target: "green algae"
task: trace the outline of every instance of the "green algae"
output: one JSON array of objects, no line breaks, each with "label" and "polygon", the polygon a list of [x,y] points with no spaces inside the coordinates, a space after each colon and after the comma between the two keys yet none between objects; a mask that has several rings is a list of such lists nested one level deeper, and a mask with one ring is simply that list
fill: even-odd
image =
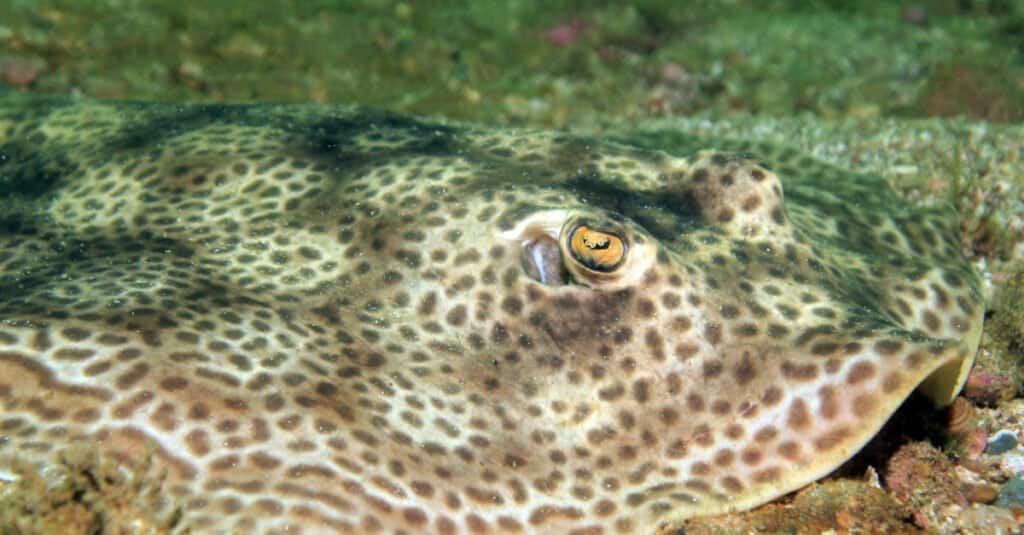
[{"label": "green algae", "polygon": [[[1016,7],[995,2],[918,1],[916,16],[893,2],[690,2],[684,8],[673,2],[603,3],[568,2],[412,2],[328,1],[293,3],[228,0],[214,4],[163,0],[147,2],[52,0],[14,0],[5,12],[0,39],[8,56],[47,65],[30,87],[34,91],[165,101],[212,100],[305,101],[358,103],[477,121],[567,127],[587,126],[609,116],[625,121],[678,114],[747,112],[783,116],[807,110],[825,117],[954,115],[960,112],[998,121],[1024,118],[1023,52],[1018,45],[1023,17]],[[957,108],[965,92],[983,96],[983,101]],[[575,27],[558,44],[548,32]]]},{"label": "green algae", "polygon": [[1024,264],[1018,263],[1012,266],[1017,270],[1009,275],[1004,283],[998,286],[999,291],[994,300],[992,315],[986,326],[986,347],[990,354],[989,358],[983,360],[984,369],[993,374],[1010,378],[1016,386],[1018,392],[1024,389]]}]

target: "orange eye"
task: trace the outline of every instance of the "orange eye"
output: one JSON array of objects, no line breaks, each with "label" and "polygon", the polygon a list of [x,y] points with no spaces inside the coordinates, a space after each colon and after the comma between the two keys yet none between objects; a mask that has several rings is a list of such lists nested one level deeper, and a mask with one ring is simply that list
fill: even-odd
[{"label": "orange eye", "polygon": [[594,271],[609,272],[621,265],[625,258],[626,250],[626,244],[618,235],[591,229],[584,224],[580,224],[573,229],[568,238],[569,249],[575,260]]}]

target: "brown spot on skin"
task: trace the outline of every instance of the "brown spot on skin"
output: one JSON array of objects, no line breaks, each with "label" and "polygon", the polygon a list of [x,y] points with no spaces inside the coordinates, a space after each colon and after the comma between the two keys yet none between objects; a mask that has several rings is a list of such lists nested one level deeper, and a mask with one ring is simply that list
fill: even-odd
[{"label": "brown spot on skin", "polygon": [[754,435],[754,440],[761,443],[770,442],[774,440],[778,435],[778,430],[772,425],[766,425],[760,428]]},{"label": "brown spot on skin", "polygon": [[435,524],[439,533],[443,535],[455,535],[458,531],[457,523],[451,519],[445,516],[439,516]]},{"label": "brown spot on skin", "polygon": [[588,487],[582,486],[574,486],[569,492],[577,499],[581,501],[588,501],[593,498],[593,490]]},{"label": "brown spot on skin", "polygon": [[732,464],[735,456],[732,450],[727,448],[718,451],[714,456],[713,463],[717,466],[721,468],[725,468]]},{"label": "brown spot on skin", "polygon": [[846,440],[851,434],[849,429],[845,427],[841,427],[832,430],[818,437],[814,440],[814,445],[817,450],[822,451],[826,451],[835,448]]},{"label": "brown spot on skin", "polygon": [[684,362],[688,360],[698,353],[700,348],[694,344],[680,344],[675,347],[674,354],[676,355],[677,359]]},{"label": "brown spot on skin", "polygon": [[696,462],[691,466],[690,471],[692,475],[696,476],[701,477],[709,475],[712,471],[712,467],[708,463],[702,462]]},{"label": "brown spot on skin", "polygon": [[745,212],[751,212],[760,206],[762,201],[761,196],[754,194],[749,196],[744,199],[741,205],[741,209]]},{"label": "brown spot on skin", "polygon": [[817,342],[812,345],[810,349],[811,354],[818,356],[827,356],[836,352],[839,348],[839,344],[832,342]]},{"label": "brown spot on skin", "polygon": [[472,486],[467,486],[464,490],[464,494],[473,502],[479,505],[486,506],[501,505],[504,501],[501,495],[489,489],[485,489]]},{"label": "brown spot on skin", "polygon": [[932,332],[938,332],[941,327],[941,321],[937,315],[933,312],[929,310],[925,310],[922,314],[922,320],[927,329]]},{"label": "brown spot on skin", "polygon": [[422,509],[414,507],[411,507],[404,509],[402,514],[403,518],[408,525],[415,528],[422,527],[426,525],[428,519],[426,514]]},{"label": "brown spot on skin", "polygon": [[733,476],[726,476],[720,480],[720,483],[723,489],[724,489],[728,492],[736,494],[741,492],[743,490],[743,486],[740,480]]},{"label": "brown spot on skin", "polygon": [[186,435],[184,441],[186,446],[192,454],[201,457],[207,454],[211,449],[208,435],[203,430],[193,430]]},{"label": "brown spot on skin", "polygon": [[687,489],[701,493],[706,494],[710,492],[710,485],[706,481],[699,479],[690,479],[685,481],[684,485]]},{"label": "brown spot on skin", "polygon": [[660,361],[664,361],[666,357],[663,345],[663,337],[655,329],[651,328],[645,334],[645,345],[647,346],[655,360]]},{"label": "brown spot on skin", "polygon": [[882,388],[884,393],[891,393],[899,389],[902,383],[902,374],[896,370],[887,374],[882,383]]},{"label": "brown spot on skin", "polygon": [[714,437],[710,428],[707,424],[701,424],[694,429],[693,440],[697,444],[705,448],[710,447],[714,444]]},{"label": "brown spot on skin", "polygon": [[811,427],[811,416],[806,403],[802,398],[796,398],[790,406],[787,418],[787,423],[789,427],[797,431],[805,431]]},{"label": "brown spot on skin", "polygon": [[431,315],[435,311],[437,304],[437,296],[436,292],[428,292],[419,303],[417,310],[420,315],[425,316]]},{"label": "brown spot on skin", "polygon": [[562,519],[567,520],[575,520],[580,518],[584,515],[581,510],[571,507],[561,507],[553,505],[543,505],[534,509],[529,516],[529,523],[534,526],[539,526]]},{"label": "brown spot on skin", "polygon": [[906,357],[905,361],[907,366],[911,369],[916,369],[920,367],[923,363],[927,361],[927,355],[922,351],[918,350],[911,353]]},{"label": "brown spot on skin", "polygon": [[[102,415],[99,410],[91,408],[78,409],[72,416],[72,420],[78,423],[88,424],[99,420]],[[3,397],[2,387],[0,389],[0,397]]]},{"label": "brown spot on skin", "polygon": [[688,449],[685,442],[681,440],[675,440],[666,447],[666,456],[671,459],[679,459],[684,457],[687,455]]},{"label": "brown spot on skin", "polygon": [[524,530],[524,526],[517,520],[511,517],[506,516],[502,516],[498,518],[497,524],[501,531],[508,533],[522,533]]},{"label": "brown spot on skin", "polygon": [[783,397],[783,394],[780,388],[773,386],[767,389],[761,398],[761,402],[766,406],[770,407],[775,405],[781,401]]},{"label": "brown spot on skin", "polygon": [[490,533],[490,531],[488,522],[476,514],[472,513],[466,515],[466,523],[471,533],[478,534]]},{"label": "brown spot on skin", "polygon": [[637,300],[637,310],[640,315],[645,318],[653,318],[656,310],[655,305],[650,299],[642,298]]},{"label": "brown spot on skin", "polygon": [[872,378],[875,374],[875,366],[871,362],[861,361],[852,366],[846,378],[847,384],[854,385],[858,384]]},{"label": "brown spot on skin", "polygon": [[739,404],[736,412],[742,417],[746,419],[755,419],[760,411],[760,405],[748,401],[744,401]]},{"label": "brown spot on skin", "polygon": [[240,460],[237,455],[226,455],[212,461],[207,465],[209,469],[215,472],[230,470],[238,466]]},{"label": "brown spot on skin", "polygon": [[752,466],[759,464],[763,458],[762,450],[754,446],[750,446],[741,451],[741,460],[745,465]]},{"label": "brown spot on skin", "polygon": [[702,374],[705,379],[712,379],[719,376],[723,370],[723,366],[721,361],[708,361],[703,364],[702,369]]},{"label": "brown spot on skin", "polygon": [[768,328],[768,335],[774,338],[780,339],[786,337],[789,333],[789,329],[783,325],[771,324]]},{"label": "brown spot on skin", "polygon": [[667,391],[670,396],[675,397],[682,391],[683,381],[680,374],[673,372],[668,374],[666,381]]},{"label": "brown spot on skin", "polygon": [[974,312],[974,305],[972,305],[971,301],[964,296],[959,296],[955,299],[960,310],[967,316],[972,316]]},{"label": "brown spot on skin", "polygon": [[753,473],[752,480],[758,483],[770,483],[781,478],[782,474],[782,470],[777,467],[770,467]]},{"label": "brown spot on skin", "polygon": [[114,383],[119,390],[124,391],[130,389],[143,379],[150,369],[148,364],[140,362],[132,366],[130,370],[116,377]]},{"label": "brown spot on skin", "polygon": [[882,356],[891,356],[897,354],[902,350],[903,346],[902,342],[895,340],[880,340],[874,344],[874,350]]},{"label": "brown spot on skin", "polygon": [[904,299],[895,299],[895,303],[900,312],[902,316],[907,317],[912,317],[913,311],[909,303]]},{"label": "brown spot on skin", "polygon": [[616,512],[616,507],[615,503],[607,499],[603,499],[594,504],[593,509],[592,509],[595,515],[602,518],[606,518],[612,515]]},{"label": "brown spot on skin", "polygon": [[840,410],[839,398],[834,386],[825,386],[819,389],[819,395],[821,399],[821,403],[819,411],[820,416],[827,420],[831,420],[837,416]]},{"label": "brown spot on skin", "polygon": [[612,402],[622,397],[625,393],[625,389],[621,384],[617,383],[611,386],[603,388],[598,391],[598,396],[602,401]]},{"label": "brown spot on skin", "polygon": [[852,405],[854,414],[858,417],[862,418],[869,417],[873,412],[877,404],[877,399],[875,395],[870,393],[864,393],[855,397]]},{"label": "brown spot on skin", "polygon": [[633,397],[636,402],[642,404],[646,403],[650,398],[650,387],[648,381],[643,379],[633,382]]},{"label": "brown spot on skin", "polygon": [[781,370],[784,377],[797,382],[807,382],[816,379],[818,375],[818,367],[815,363],[798,364],[788,360],[782,363]]},{"label": "brown spot on skin", "polygon": [[434,494],[434,488],[430,483],[422,481],[413,481],[410,485],[411,490],[418,496],[425,498],[431,498]]},{"label": "brown spot on skin", "polygon": [[167,391],[176,391],[185,389],[188,385],[188,381],[184,378],[180,377],[168,377],[160,382],[160,389]]},{"label": "brown spot on skin", "polygon": [[792,441],[787,441],[780,444],[777,449],[778,453],[787,460],[795,462],[799,460],[801,453],[801,449],[799,443]]},{"label": "brown spot on skin", "polygon": [[722,330],[720,325],[714,323],[710,323],[705,326],[704,332],[704,336],[708,343],[713,346],[718,346],[721,341],[721,336]]},{"label": "brown spot on skin", "polygon": [[703,398],[699,394],[691,392],[692,393],[688,394],[686,399],[687,407],[690,412],[699,412],[704,410],[705,404]]},{"label": "brown spot on skin", "polygon": [[38,330],[32,338],[30,345],[31,348],[39,352],[44,352],[52,347],[52,342],[48,333],[46,330]]},{"label": "brown spot on skin", "polygon": [[673,331],[677,333],[683,333],[687,332],[691,328],[692,322],[689,317],[685,316],[675,316],[671,321],[670,325]]},{"label": "brown spot on skin", "polygon": [[[661,301],[664,308],[668,310],[672,310],[680,306],[681,300],[678,294],[670,292],[665,292],[661,297]],[[688,324],[683,330],[684,332],[688,328]],[[679,317],[686,319],[686,318],[682,316]]]},{"label": "brown spot on skin", "polygon": [[733,374],[736,381],[739,385],[744,386],[746,385],[756,378],[757,374],[753,360],[748,352],[744,352],[740,362],[733,370]]},{"label": "brown spot on skin", "polygon": [[95,350],[84,348],[71,348],[65,347],[57,349],[53,352],[51,358],[58,361],[67,361],[78,362],[86,360],[95,355]]},{"label": "brown spot on skin", "polygon": [[460,326],[466,321],[467,315],[467,310],[465,305],[459,304],[452,308],[448,313],[446,317],[446,321],[453,326]]}]

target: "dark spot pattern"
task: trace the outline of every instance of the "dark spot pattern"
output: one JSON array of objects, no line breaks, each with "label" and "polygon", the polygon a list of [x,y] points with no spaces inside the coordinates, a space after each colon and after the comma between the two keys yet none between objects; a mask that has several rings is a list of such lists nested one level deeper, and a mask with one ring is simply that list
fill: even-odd
[{"label": "dark spot pattern", "polygon": [[[199,532],[626,533],[653,531],[667,519],[750,507],[808,481],[807,466],[836,466],[863,443],[908,392],[945,362],[970,363],[983,310],[977,277],[960,255],[949,212],[902,204],[879,177],[856,175],[768,147],[693,152],[671,139],[649,151],[650,136],[608,141],[559,133],[509,131],[431,122],[376,110],[298,106],[167,105],[37,99],[4,94],[0,104],[0,279],[0,454],[38,466],[85,445],[147,478],[150,514],[175,522],[174,530]],[[565,254],[562,232],[574,218],[584,218],[595,236],[614,236],[622,262],[584,265]],[[957,377],[936,377],[934,397],[954,395]],[[588,241],[598,255],[605,241]]]}]

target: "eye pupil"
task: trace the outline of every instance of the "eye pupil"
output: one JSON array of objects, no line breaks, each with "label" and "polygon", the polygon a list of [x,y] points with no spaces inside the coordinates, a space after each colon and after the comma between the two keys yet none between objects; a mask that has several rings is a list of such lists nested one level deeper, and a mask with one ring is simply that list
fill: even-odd
[{"label": "eye pupil", "polygon": [[593,249],[601,250],[606,249],[610,246],[611,240],[606,236],[599,237],[599,241],[595,241],[594,237],[591,234],[593,233],[589,233],[583,237],[584,243],[588,248]]},{"label": "eye pupil", "polygon": [[583,224],[574,227],[568,236],[567,245],[572,258],[590,270],[604,272],[612,272],[624,262],[627,248],[626,243],[620,236],[614,233],[591,229]]}]

